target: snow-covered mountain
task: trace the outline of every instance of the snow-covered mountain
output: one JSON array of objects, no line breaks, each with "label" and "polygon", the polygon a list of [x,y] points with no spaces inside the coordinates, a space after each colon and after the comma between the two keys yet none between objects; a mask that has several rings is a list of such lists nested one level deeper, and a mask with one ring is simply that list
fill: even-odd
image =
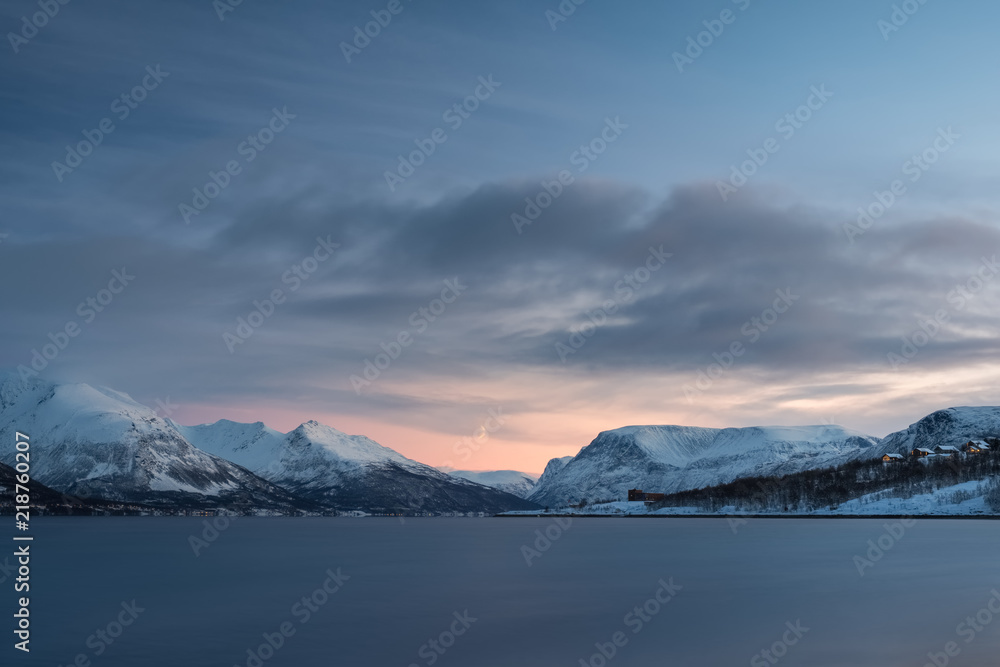
[{"label": "snow-covered mountain", "polygon": [[534,507],[533,503],[495,488],[448,475],[431,467],[408,458],[362,435],[349,435],[314,421],[306,422],[287,434],[275,431],[260,423],[244,424],[223,420],[216,423],[190,427],[174,425],[195,447],[236,463],[298,496],[341,509],[364,509],[370,511],[484,511],[491,512]]},{"label": "snow-covered mountain", "polygon": [[913,424],[906,429],[891,434],[881,441],[878,451],[878,455],[889,453],[907,454],[915,448],[924,448],[933,449],[940,445],[959,447],[970,440],[991,437],[1000,437],[1000,407],[955,407],[935,412]]},{"label": "snow-covered mountain", "polygon": [[[187,428],[157,416],[154,411],[119,391],[82,384],[56,384],[39,379],[22,380],[13,373],[1,373],[0,378],[0,438],[14,443],[16,430],[31,437],[31,477],[57,491],[81,497],[190,508],[226,507],[243,511],[291,512],[327,508],[357,508],[372,511],[497,511],[534,508],[534,504],[499,490],[450,476],[408,458],[365,437],[350,436],[311,420],[285,435],[258,423],[247,424],[225,421]],[[0,451],[0,461],[14,464],[14,448]]]},{"label": "snow-covered mountain", "polygon": [[[16,430],[30,436],[31,477],[60,492],[87,498],[100,498],[141,503],[240,507],[264,510],[291,511],[302,504],[285,491],[230,462],[196,449],[170,424],[123,393],[84,384],[58,385],[38,379],[22,380],[12,373],[0,373],[0,440],[14,443]],[[16,461],[13,446],[0,449],[0,460],[11,465]]]},{"label": "snow-covered mountain", "polygon": [[565,456],[551,459],[547,464],[535,487],[538,488],[541,484],[550,482],[553,477],[557,474],[571,461],[576,457],[572,456]]},{"label": "snow-covered mountain", "polygon": [[537,475],[511,470],[486,471],[443,470],[449,475],[494,488],[525,499],[531,493],[539,479]]},{"label": "snow-covered mountain", "polygon": [[743,476],[785,474],[839,463],[850,458],[874,452],[880,439],[836,426],[825,425],[793,427],[759,427],[719,429],[677,426],[631,426],[604,432],[564,465],[560,459],[553,459],[528,499],[542,505],[559,507],[586,499],[590,501],[624,499],[631,487],[653,492],[668,493],[726,483]]},{"label": "snow-covered mountain", "polygon": [[[666,493],[725,484],[741,477],[783,475],[896,453],[905,453],[916,447],[959,446],[972,439],[1000,437],[1000,407],[961,407],[938,411],[882,440],[836,426],[768,427],[715,429],[677,426],[631,426],[604,432],[575,456],[551,460],[540,478],[514,471],[438,471],[361,435],[349,435],[311,420],[285,434],[259,423],[245,424],[228,421],[189,427],[159,418],[153,410],[114,390],[82,384],[56,384],[0,371],[0,440],[14,442],[15,430],[31,435],[31,478],[59,492],[81,497],[176,507],[224,507],[241,511],[290,512],[331,508],[374,511],[497,512],[625,498],[629,488]],[[0,463],[14,464],[14,449],[0,447]]]},{"label": "snow-covered mountain", "polygon": [[[16,502],[15,497],[16,493],[24,493],[17,489],[17,474],[15,469],[4,463],[0,463],[0,514],[14,514]],[[73,503],[73,499],[58,492],[34,480],[30,480],[28,485],[30,504],[38,506],[55,507]]]}]

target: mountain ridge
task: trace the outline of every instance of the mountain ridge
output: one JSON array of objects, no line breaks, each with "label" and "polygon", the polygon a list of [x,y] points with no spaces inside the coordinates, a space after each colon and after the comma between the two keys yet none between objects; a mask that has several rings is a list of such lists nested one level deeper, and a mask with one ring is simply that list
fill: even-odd
[{"label": "mountain ridge", "polygon": [[834,425],[725,428],[720,429],[671,425],[662,426],[647,425],[623,427],[602,432],[573,458],[561,466],[550,461],[557,470],[547,470],[528,499],[543,505],[556,506],[601,499],[624,498],[630,488],[667,493],[723,483],[740,477],[761,474],[779,474],[828,465],[877,446],[880,439]]},{"label": "mountain ridge", "polygon": [[[185,426],[161,417],[123,392],[80,383],[60,384],[0,371],[0,437],[13,438],[13,429],[32,435],[32,478],[58,492],[86,498],[164,506],[172,504],[282,513],[351,510],[385,513],[503,512],[625,498],[629,488],[668,494],[725,484],[741,478],[779,476],[880,457],[886,453],[908,454],[914,447],[959,446],[972,439],[1000,436],[1000,406],[961,406],[936,411],[882,439],[836,425],[774,426],[723,428],[671,425],[631,425],[603,431],[575,455],[551,459],[540,477],[516,471],[443,471],[409,458],[365,436],[348,434],[310,419],[285,434],[258,422],[245,423],[222,419],[210,424]],[[13,463],[13,451],[0,452],[0,462]]]},{"label": "mountain ridge", "polygon": [[[311,420],[284,435],[259,422],[246,424],[222,419],[211,425],[186,427],[161,417],[123,392],[81,383],[59,384],[36,378],[22,379],[9,372],[0,375],[0,436],[13,440],[15,429],[31,436],[31,477],[59,492],[82,497],[155,505],[197,506],[283,513],[313,512],[346,508],[397,513],[421,511],[449,512],[498,511],[533,508],[534,504],[499,490],[455,478],[412,460],[364,436],[350,436]],[[14,451],[3,450],[0,461],[14,464]]]}]

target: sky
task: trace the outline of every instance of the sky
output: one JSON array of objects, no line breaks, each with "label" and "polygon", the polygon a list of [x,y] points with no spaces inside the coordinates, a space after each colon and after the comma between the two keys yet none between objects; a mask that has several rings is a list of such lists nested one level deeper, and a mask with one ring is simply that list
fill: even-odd
[{"label": "sky", "polygon": [[634,424],[728,426],[835,423],[881,437],[946,406],[997,405],[1000,219],[995,30],[1000,8],[986,1],[801,3],[788,0],[462,3],[455,0],[266,3],[249,0],[70,3],[42,15],[37,1],[0,2],[3,29],[0,257],[0,366],[52,379],[111,386],[185,425],[232,418],[289,430],[309,419],[366,436],[430,465],[540,472],[550,458],[575,454],[601,431]]}]

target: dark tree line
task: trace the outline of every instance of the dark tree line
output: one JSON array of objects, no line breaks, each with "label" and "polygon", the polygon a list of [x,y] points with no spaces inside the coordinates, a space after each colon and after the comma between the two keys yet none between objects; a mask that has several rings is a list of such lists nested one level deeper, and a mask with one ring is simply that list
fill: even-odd
[{"label": "dark tree line", "polygon": [[996,446],[990,451],[977,454],[929,457],[922,459],[908,458],[904,461],[885,463],[881,459],[856,461],[834,467],[806,471],[784,476],[767,476],[743,478],[727,484],[670,494],[664,500],[653,505],[654,509],[673,507],[695,507],[715,513],[726,507],[733,507],[740,512],[804,512],[836,507],[845,502],[867,496],[873,501],[888,498],[909,498],[966,482],[982,482],[977,493],[958,492],[947,500],[957,503],[983,494],[992,511],[1000,513],[1000,440],[992,439]]}]

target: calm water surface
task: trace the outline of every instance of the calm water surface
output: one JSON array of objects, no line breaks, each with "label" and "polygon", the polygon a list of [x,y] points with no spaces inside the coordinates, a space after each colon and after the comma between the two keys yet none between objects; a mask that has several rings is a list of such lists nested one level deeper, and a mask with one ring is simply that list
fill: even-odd
[{"label": "calm water surface", "polygon": [[[71,665],[81,654],[90,665],[112,667],[348,666],[387,667],[434,664],[441,667],[743,665],[923,667],[930,652],[958,667],[994,667],[1000,663],[1000,615],[988,611],[989,601],[1000,611],[1000,521],[919,521],[899,537],[888,537],[881,520],[752,520],[735,528],[725,520],[576,519],[564,532],[550,519],[237,519],[196,557],[188,537],[203,533],[203,518],[51,518],[34,520],[31,607],[34,632],[30,657],[12,649],[11,621],[5,622],[1,665]],[[857,562],[880,537],[888,550],[860,576]],[[0,605],[13,610],[12,578],[5,577]],[[266,633],[282,647],[260,651]],[[333,594],[337,584],[328,579],[339,570],[342,586]],[[535,543],[546,529],[555,541]],[[140,607],[134,620],[122,605]],[[523,546],[535,550],[529,568]],[[282,626],[295,633],[278,641]],[[675,586],[672,599],[660,581]],[[950,641],[958,655],[944,656]]]}]

